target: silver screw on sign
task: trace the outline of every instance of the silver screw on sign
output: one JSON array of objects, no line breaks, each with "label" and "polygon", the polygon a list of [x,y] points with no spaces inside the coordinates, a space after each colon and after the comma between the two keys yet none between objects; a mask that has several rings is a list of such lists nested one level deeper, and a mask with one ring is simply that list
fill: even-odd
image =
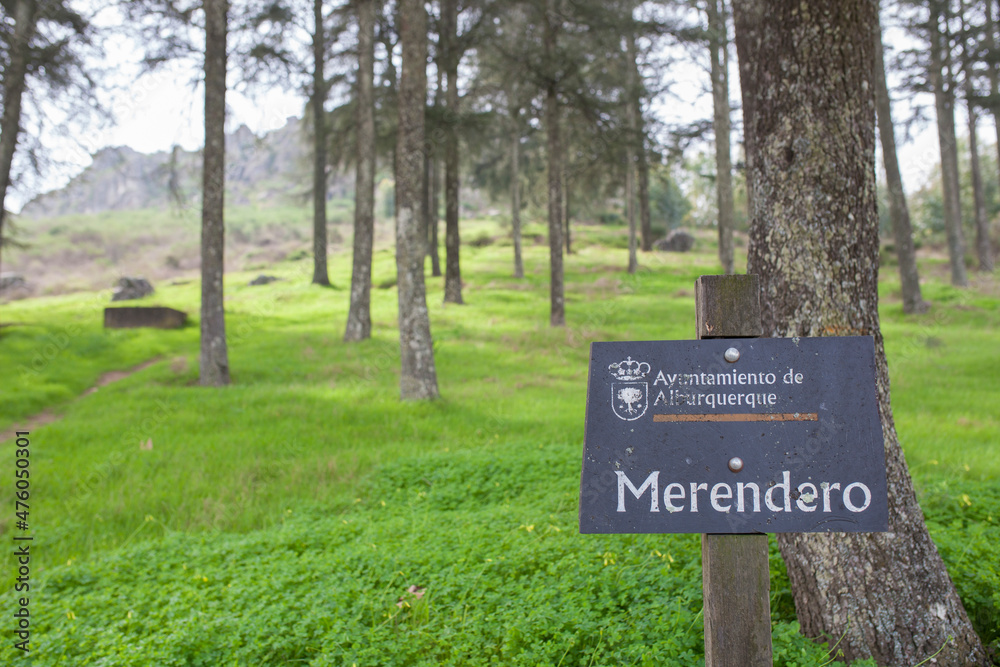
[{"label": "silver screw on sign", "polygon": [[743,469],[744,465],[743,460],[739,457],[733,457],[728,461],[728,466],[731,471],[735,473],[739,472]]},{"label": "silver screw on sign", "polygon": [[739,360],[740,356],[739,350],[733,347],[729,347],[724,353],[724,357],[727,362],[734,363]]}]

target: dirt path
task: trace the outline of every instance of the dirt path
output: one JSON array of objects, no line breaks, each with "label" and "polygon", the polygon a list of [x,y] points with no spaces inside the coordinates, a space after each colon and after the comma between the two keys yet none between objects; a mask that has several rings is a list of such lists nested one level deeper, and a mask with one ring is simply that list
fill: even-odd
[{"label": "dirt path", "polygon": [[162,357],[156,357],[125,370],[115,370],[104,373],[100,376],[95,384],[83,392],[80,396],[86,396],[95,392],[100,388],[121,380],[147,368],[162,360]]},{"label": "dirt path", "polygon": [[[49,409],[45,409],[41,412],[20,420],[8,429],[0,432],[0,443],[15,439],[16,431],[31,431],[59,420],[63,417]],[[96,392],[100,388],[121,380],[149,367],[162,360],[162,357],[156,357],[128,369],[110,371],[101,375],[93,386],[84,391],[81,396],[86,396]]]}]

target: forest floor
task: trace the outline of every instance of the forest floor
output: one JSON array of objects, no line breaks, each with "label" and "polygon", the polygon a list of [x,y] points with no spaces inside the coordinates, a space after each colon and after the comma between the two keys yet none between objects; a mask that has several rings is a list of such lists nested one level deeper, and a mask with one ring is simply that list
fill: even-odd
[{"label": "forest floor", "polygon": [[[498,226],[472,225],[462,252],[466,306],[443,305],[440,279],[427,279],[441,401],[400,404],[394,258],[388,247],[376,251],[373,272],[373,339],[357,345],[341,342],[349,298],[350,256],[331,255],[331,290],[308,285],[312,261],[303,257],[227,274],[226,304],[232,386],[220,390],[197,387],[198,329],[103,331],[100,314],[108,294],[85,292],[21,300],[0,306],[0,320],[20,323],[1,330],[0,431],[30,430],[31,656],[0,646],[0,663],[19,665],[137,665],[300,664],[323,665],[702,665],[700,544],[697,535],[579,535],[577,509],[590,341],[691,339],[694,329],[693,281],[720,270],[706,241],[689,254],[641,254],[639,274],[627,275],[622,227],[580,226],[567,262],[567,327],[548,327],[548,249],[528,243],[525,280],[512,279],[511,249]],[[988,644],[1000,640],[1000,416],[1000,300],[993,277],[958,291],[939,279],[940,261],[923,261],[929,314],[903,316],[897,276],[883,270],[880,297],[896,424],[928,524],[977,629]],[[800,636],[784,566],[771,541],[772,619],[776,665],[805,667],[828,661],[831,648]],[[163,286],[142,302],[198,313],[198,282]],[[13,476],[0,485],[0,540],[20,533],[15,524]],[[0,564],[0,609],[15,610],[15,560]],[[13,442],[0,448],[0,473],[15,470]],[[261,270],[285,279],[265,286],[246,285]],[[136,371],[88,393],[108,372]],[[45,411],[62,418],[45,424],[25,421]]]}]

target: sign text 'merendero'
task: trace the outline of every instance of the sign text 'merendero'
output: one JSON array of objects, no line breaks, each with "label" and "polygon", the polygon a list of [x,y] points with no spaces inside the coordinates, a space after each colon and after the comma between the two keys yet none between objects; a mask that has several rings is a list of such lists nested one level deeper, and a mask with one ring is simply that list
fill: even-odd
[{"label": "sign text 'merendero'", "polygon": [[869,337],[830,337],[826,338],[761,339],[592,343],[580,507],[580,530],[585,533],[709,533],[886,531],[887,509],[883,438],[877,408],[873,339]]}]

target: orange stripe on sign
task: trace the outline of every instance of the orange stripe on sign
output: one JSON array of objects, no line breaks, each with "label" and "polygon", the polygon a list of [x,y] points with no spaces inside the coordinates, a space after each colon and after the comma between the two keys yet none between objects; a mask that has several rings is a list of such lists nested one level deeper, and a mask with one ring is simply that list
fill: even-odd
[{"label": "orange stripe on sign", "polygon": [[761,422],[784,421],[818,421],[818,413],[730,413],[728,414],[653,414],[653,422]]}]

